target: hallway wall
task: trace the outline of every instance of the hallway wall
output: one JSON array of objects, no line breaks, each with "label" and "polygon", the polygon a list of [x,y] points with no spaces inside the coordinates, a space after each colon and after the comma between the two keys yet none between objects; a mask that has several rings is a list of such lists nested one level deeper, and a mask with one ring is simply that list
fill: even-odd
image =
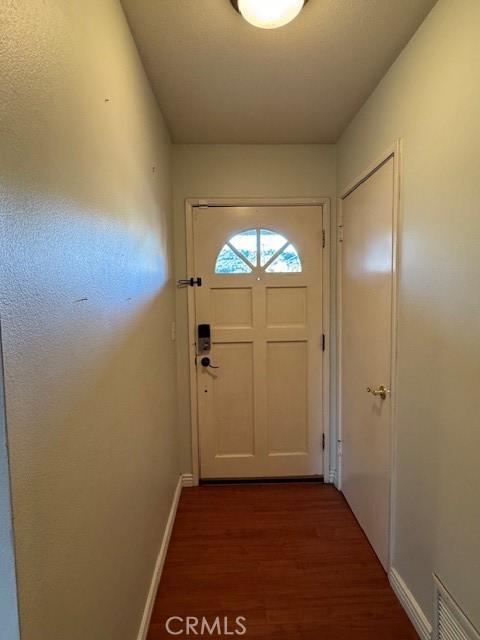
[{"label": "hallway wall", "polygon": [[404,140],[400,264],[396,489],[393,563],[425,613],[432,619],[432,572],[436,572],[479,629],[480,605],[478,597],[480,580],[480,527],[478,489],[480,482],[478,455],[480,446],[478,382],[480,378],[480,216],[478,212],[480,199],[479,161],[480,139],[479,113],[480,97],[480,3],[476,0],[440,0],[427,19],[338,142],[338,185],[341,190],[400,136]]},{"label": "hallway wall", "polygon": [[[176,279],[186,278],[185,202],[185,198],[260,198],[331,197],[332,218],[335,212],[336,177],[335,172],[335,145],[173,145],[173,177],[175,220],[175,257]],[[178,415],[182,472],[192,471],[189,383],[187,296],[186,290],[177,290],[177,342],[178,364]],[[332,261],[334,266],[334,246],[333,242]]]},{"label": "hallway wall", "polygon": [[22,640],[131,640],[136,637],[179,471],[175,416],[176,363],[170,328],[175,315],[171,249],[173,242],[169,140],[118,0],[31,0],[2,4],[1,108],[2,152],[0,160],[1,198],[1,305],[6,381],[7,422],[10,446]]}]

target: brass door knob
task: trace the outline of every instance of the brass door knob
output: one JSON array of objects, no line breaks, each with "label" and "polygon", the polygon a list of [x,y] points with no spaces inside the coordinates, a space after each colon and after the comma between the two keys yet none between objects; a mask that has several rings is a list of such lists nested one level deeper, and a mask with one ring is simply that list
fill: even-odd
[{"label": "brass door knob", "polygon": [[382,400],[385,400],[387,396],[390,392],[390,389],[389,389],[383,385],[378,386],[380,387],[376,388],[367,387],[367,392],[370,393],[375,396],[379,396]]}]

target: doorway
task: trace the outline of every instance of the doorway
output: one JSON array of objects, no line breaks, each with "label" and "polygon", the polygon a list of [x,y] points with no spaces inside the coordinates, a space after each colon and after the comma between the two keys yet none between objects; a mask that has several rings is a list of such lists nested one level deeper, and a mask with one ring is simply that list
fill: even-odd
[{"label": "doorway", "polygon": [[7,420],[6,416],[3,353],[2,334],[0,325],[0,546],[1,552],[0,575],[0,617],[2,628],[2,638],[20,639],[17,591],[17,581],[15,561],[14,527],[12,507],[7,430]]},{"label": "doorway", "polygon": [[298,478],[324,476],[328,422],[328,248],[328,200],[304,203],[214,204],[187,207],[187,220],[189,273],[201,279],[201,286],[193,286],[189,296],[189,321],[192,341],[191,350],[193,454],[199,479]]},{"label": "doorway", "polygon": [[390,541],[392,462],[392,428],[395,361],[396,309],[396,239],[398,184],[398,151],[396,147],[346,191],[342,199],[340,227],[341,265],[339,282],[340,294],[340,332],[341,340],[339,400],[340,416],[340,445],[341,489],[386,571],[390,563]]}]

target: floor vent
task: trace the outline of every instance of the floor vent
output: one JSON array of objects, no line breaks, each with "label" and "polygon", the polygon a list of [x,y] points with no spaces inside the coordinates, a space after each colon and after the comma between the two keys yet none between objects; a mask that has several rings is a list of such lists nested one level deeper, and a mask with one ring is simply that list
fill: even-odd
[{"label": "floor vent", "polygon": [[445,588],[437,576],[434,576],[435,602],[433,636],[432,640],[480,640],[480,635],[475,629],[452,597]]}]

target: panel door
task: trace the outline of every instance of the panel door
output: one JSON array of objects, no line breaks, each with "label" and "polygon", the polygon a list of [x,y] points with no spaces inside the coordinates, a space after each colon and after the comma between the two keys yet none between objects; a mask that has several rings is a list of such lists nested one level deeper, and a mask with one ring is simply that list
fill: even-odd
[{"label": "panel door", "polygon": [[[343,237],[342,252],[342,460],[342,489],[353,511],[384,567],[388,570],[389,554],[390,471],[390,400],[392,303],[394,167],[392,157],[343,201],[342,210]],[[382,384],[386,391],[383,396],[380,389]]]},{"label": "panel door", "polygon": [[201,365],[201,356],[197,356],[197,381],[201,478],[287,477],[322,475],[322,207],[283,207],[211,207],[194,211],[194,248],[195,275],[202,277],[202,286],[195,290],[196,323],[211,325],[212,346],[209,356],[213,368]]}]

